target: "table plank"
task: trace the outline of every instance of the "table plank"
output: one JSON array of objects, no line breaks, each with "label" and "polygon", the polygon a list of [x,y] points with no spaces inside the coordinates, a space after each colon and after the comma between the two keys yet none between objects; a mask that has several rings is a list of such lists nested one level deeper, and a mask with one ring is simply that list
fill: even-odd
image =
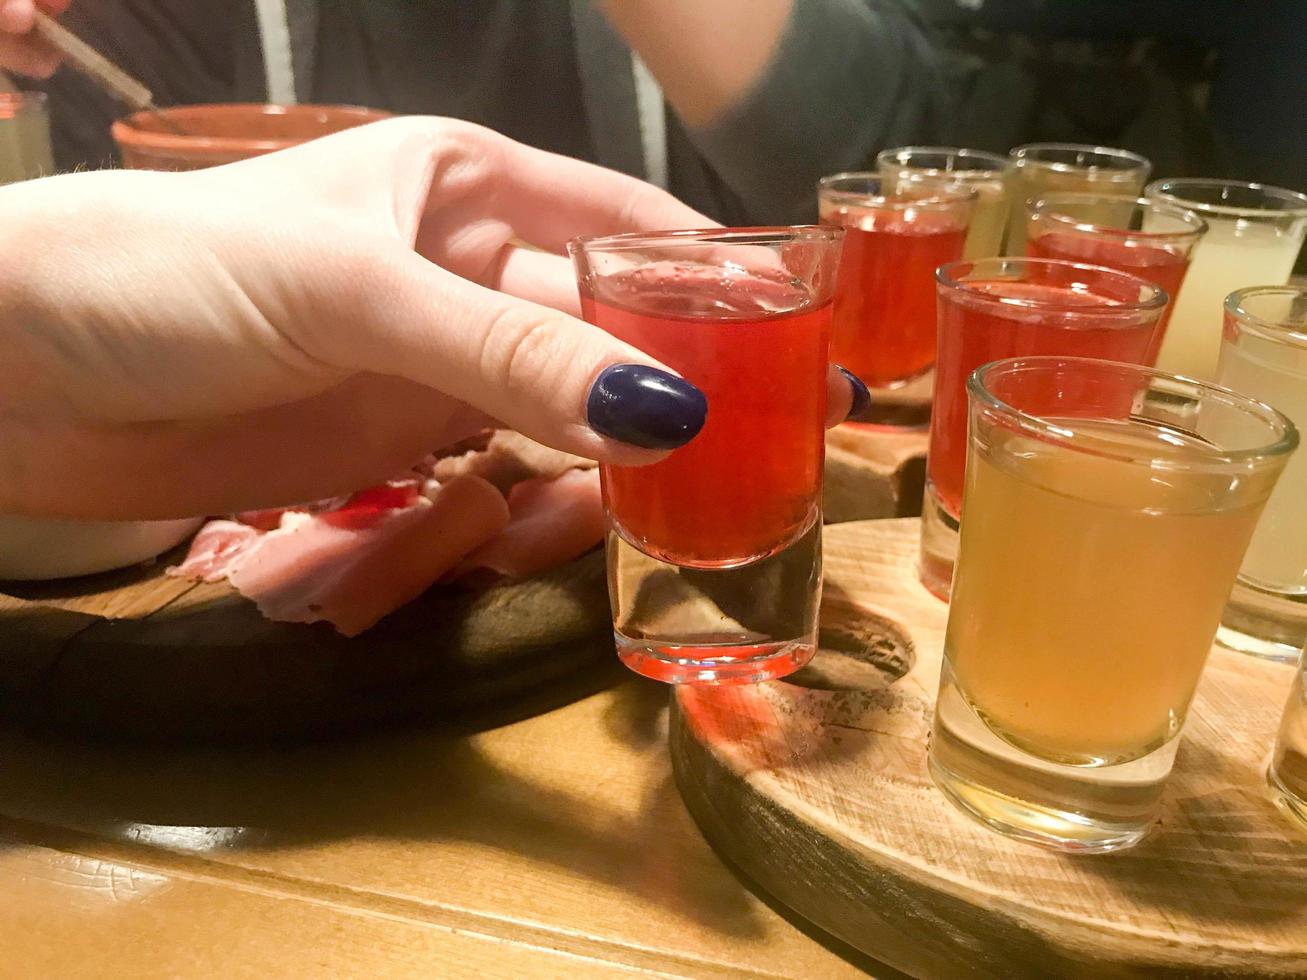
[{"label": "table plank", "polygon": [[[12,733],[0,734],[0,810],[31,835],[45,834],[59,848],[168,875],[188,875],[312,901],[352,904],[393,917],[492,936],[513,947],[549,948],[588,961],[679,975],[846,977],[862,973],[781,918],[746,889],[707,847],[687,814],[673,784],[665,745],[667,688],[632,678],[608,690],[529,719],[472,734],[414,733],[301,747],[197,750],[58,743]],[[77,935],[81,920],[74,912],[47,927],[47,936]],[[298,929],[292,916],[282,929]]]}]

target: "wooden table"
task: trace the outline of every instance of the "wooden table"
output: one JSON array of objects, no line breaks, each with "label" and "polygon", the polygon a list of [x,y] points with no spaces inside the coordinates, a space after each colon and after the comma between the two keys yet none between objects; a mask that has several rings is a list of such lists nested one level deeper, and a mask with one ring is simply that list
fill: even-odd
[{"label": "wooden table", "polygon": [[120,976],[604,976],[643,972],[695,976],[850,977],[862,972],[786,921],[751,893],[709,849],[683,807],[672,781],[666,746],[667,690],[614,671],[585,681],[612,687],[576,700],[577,690],[545,692],[562,706],[475,733],[410,732],[303,747],[210,750],[96,746],[0,733],[0,975],[31,977]]}]

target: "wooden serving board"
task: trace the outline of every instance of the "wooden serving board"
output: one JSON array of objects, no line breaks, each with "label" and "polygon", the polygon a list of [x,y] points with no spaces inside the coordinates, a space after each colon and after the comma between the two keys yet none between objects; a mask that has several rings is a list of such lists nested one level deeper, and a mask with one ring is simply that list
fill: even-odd
[{"label": "wooden serving board", "polygon": [[181,549],[150,566],[56,583],[6,583],[0,591],[0,709],[6,718],[46,727],[158,740],[246,740],[295,735],[335,734],[383,724],[449,716],[539,688],[613,659],[602,553],[595,552],[534,579],[477,592],[436,586],[359,637],[347,640],[326,624],[272,623],[225,583],[198,585],[165,576],[162,569],[183,557]]},{"label": "wooden serving board", "polygon": [[1008,840],[959,813],[933,786],[926,772],[926,752],[948,608],[919,585],[915,575],[919,521],[888,519],[827,528],[821,652],[810,666],[786,681],[753,686],[677,689],[671,727],[671,754],[680,792],[710,843],[765,890],[811,922],[894,969],[922,976],[1143,976],[1174,975],[1307,976],[1307,835],[1277,810],[1265,786],[1265,767],[1292,675],[1291,668],[1216,649],[1207,664],[1156,830],[1137,848],[1111,855],[1071,856]]},{"label": "wooden serving board", "polygon": [[[596,552],[531,580],[478,592],[437,586],[356,639],[344,639],[326,625],[271,623],[225,584],[197,585],[162,574],[185,553],[180,549],[151,564],[113,573],[47,583],[0,583],[0,717],[43,727],[156,740],[224,741],[326,735],[409,721],[446,720],[462,712],[516,703],[515,710],[532,710],[524,701],[577,696],[609,683],[616,674],[602,553]],[[828,509],[836,520],[892,515],[919,506],[925,434],[881,435],[854,432],[832,434],[827,489]]]}]

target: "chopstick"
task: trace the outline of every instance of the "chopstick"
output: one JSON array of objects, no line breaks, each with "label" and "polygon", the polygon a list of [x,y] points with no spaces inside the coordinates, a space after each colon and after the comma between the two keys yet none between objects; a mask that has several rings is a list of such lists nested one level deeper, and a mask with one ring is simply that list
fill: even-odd
[{"label": "chopstick", "polygon": [[110,94],[134,110],[150,112],[168,129],[179,136],[186,132],[154,104],[152,91],[141,82],[123,70],[89,44],[48,16],[38,11],[35,15],[34,33],[65,55],[73,67],[99,85]]}]

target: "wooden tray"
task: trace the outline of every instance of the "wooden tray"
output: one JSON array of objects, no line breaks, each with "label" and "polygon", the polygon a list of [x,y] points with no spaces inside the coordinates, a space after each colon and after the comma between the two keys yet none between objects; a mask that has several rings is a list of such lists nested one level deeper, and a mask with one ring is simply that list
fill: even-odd
[{"label": "wooden tray", "polygon": [[[337,734],[389,724],[440,719],[534,697],[549,703],[551,686],[563,699],[611,682],[615,665],[602,555],[598,551],[535,579],[477,593],[439,586],[354,640],[343,639],[328,626],[271,623],[225,584],[197,585],[164,576],[163,569],[181,558],[181,549],[155,563],[121,572],[49,583],[0,583],[0,711],[3,717],[42,727],[155,740],[226,741]],[[926,435],[838,430],[831,435],[826,508],[834,520],[887,516],[919,507]]]},{"label": "wooden tray", "polygon": [[0,709],[7,718],[45,727],[158,740],[245,740],[296,735],[327,735],[386,724],[454,715],[461,710],[484,707],[613,659],[602,553],[595,552],[530,581],[476,592],[436,587],[354,640],[343,638],[326,625],[272,623],[224,583],[197,585],[163,576],[165,566],[183,556],[178,552],[134,570],[51,583],[5,584],[0,592]]},{"label": "wooden tray", "polygon": [[1114,855],[1074,857],[1007,840],[959,813],[931,784],[924,763],[948,610],[915,579],[918,520],[891,520],[828,527],[821,655],[791,680],[749,687],[678,689],[671,727],[671,756],[682,796],[711,844],[776,899],[859,950],[897,969],[923,976],[1307,975],[1307,836],[1276,809],[1265,786],[1265,766],[1292,675],[1292,668],[1214,649],[1198,693],[1156,830],[1142,845]]}]

